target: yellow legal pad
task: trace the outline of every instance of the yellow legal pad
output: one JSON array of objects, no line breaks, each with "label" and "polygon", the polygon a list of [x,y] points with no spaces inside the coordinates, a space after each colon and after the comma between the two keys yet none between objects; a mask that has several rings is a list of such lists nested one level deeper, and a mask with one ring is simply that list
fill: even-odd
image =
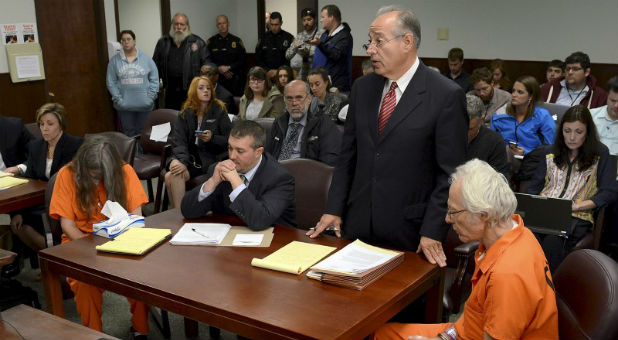
[{"label": "yellow legal pad", "polygon": [[21,184],[26,183],[29,181],[27,179],[19,178],[11,176],[5,176],[0,178],[0,189],[4,189]]},{"label": "yellow legal pad", "polygon": [[253,266],[285,272],[299,275],[314,264],[335,250],[337,248],[326,246],[296,241],[293,241],[283,247],[262,259],[254,258],[251,263]]},{"label": "yellow legal pad", "polygon": [[129,228],[119,236],[101,245],[96,246],[97,251],[123,254],[134,255],[141,255],[147,252],[170,237],[171,233],[171,229],[145,228]]}]

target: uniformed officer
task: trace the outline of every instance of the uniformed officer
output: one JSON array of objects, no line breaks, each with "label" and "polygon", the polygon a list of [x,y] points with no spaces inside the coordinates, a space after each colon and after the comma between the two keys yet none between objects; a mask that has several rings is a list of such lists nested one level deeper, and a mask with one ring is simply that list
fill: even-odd
[{"label": "uniformed officer", "polygon": [[226,15],[220,14],[216,20],[216,25],[219,32],[208,39],[207,43],[207,47],[210,52],[211,60],[217,65],[219,74],[219,83],[224,87],[232,92],[236,96],[242,96],[244,88],[244,73],[246,58],[246,51],[242,40],[238,37],[229,33],[229,22]]},{"label": "uniformed officer", "polygon": [[261,67],[268,71],[268,76],[271,80],[275,76],[278,68],[283,65],[289,65],[289,61],[285,56],[286,51],[290,46],[294,39],[293,35],[281,29],[282,21],[282,15],[278,12],[272,12],[270,16],[270,30],[264,34],[263,39],[259,41],[256,47],[256,65]]}]

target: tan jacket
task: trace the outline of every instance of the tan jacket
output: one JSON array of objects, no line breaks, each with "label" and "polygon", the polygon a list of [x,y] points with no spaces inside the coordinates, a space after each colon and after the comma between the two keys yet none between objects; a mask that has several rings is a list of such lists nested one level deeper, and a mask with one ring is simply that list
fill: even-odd
[{"label": "tan jacket", "polygon": [[[275,85],[271,89],[267,95],[261,110],[258,115],[258,118],[269,117],[276,118],[284,113],[285,107],[283,99],[283,95],[279,92]],[[250,102],[244,94],[240,99],[238,117],[243,120],[245,120],[246,114],[246,108]]]}]

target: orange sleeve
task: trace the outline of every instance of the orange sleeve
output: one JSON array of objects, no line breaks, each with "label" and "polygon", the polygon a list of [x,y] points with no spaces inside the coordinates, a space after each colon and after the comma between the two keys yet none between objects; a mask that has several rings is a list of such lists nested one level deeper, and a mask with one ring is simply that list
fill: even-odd
[{"label": "orange sleeve", "polygon": [[69,170],[68,166],[64,166],[58,171],[55,182],[50,204],[50,210],[49,212],[51,217],[58,220],[62,217],[75,221],[76,219],[75,209],[74,205],[76,201],[75,194],[76,196],[76,190],[73,173]]},{"label": "orange sleeve", "polygon": [[[493,273],[488,283],[487,292],[487,296],[485,302],[485,323],[484,330],[492,337],[496,339],[520,339],[532,319],[542,297],[540,293],[533,282],[527,282],[526,280],[536,280],[535,276],[527,278],[523,275],[519,275],[515,273]],[[523,271],[528,275],[529,271]]]},{"label": "orange sleeve", "polygon": [[131,213],[132,212],[139,207],[144,205],[148,203],[148,198],[140,181],[133,168],[129,164],[125,164],[123,167],[124,178],[125,182],[127,198],[127,212]]}]

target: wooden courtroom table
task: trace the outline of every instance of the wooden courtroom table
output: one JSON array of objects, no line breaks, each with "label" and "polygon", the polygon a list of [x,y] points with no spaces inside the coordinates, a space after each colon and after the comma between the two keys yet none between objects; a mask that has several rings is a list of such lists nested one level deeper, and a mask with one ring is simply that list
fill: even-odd
[{"label": "wooden courtroom table", "polygon": [[4,190],[0,190],[0,214],[10,213],[9,212],[42,204],[44,204],[45,192],[47,182],[34,179],[29,179],[28,183],[21,184]]},{"label": "wooden courtroom table", "polygon": [[[305,231],[287,227],[275,227],[275,235],[270,248],[239,247],[174,246],[166,242],[144,256],[137,257],[97,253],[94,246],[106,242],[103,237],[90,236],[40,251],[39,258],[48,306],[56,316],[65,316],[59,275],[71,277],[144,302],[207,324],[218,327],[249,338],[332,339],[363,339],[422,294],[427,293],[426,322],[436,322],[440,320],[442,304],[442,270],[420,258],[416,253],[406,252],[404,262],[362,291],[358,291],[326,284],[306,277],[253,267],[249,264],[254,257],[262,258],[294,240],[327,245],[342,248],[350,241],[331,237],[321,237],[313,240],[304,235]],[[145,218],[147,227],[170,228],[175,234],[184,222],[178,208]],[[190,221],[206,222],[214,219],[204,218]]]},{"label": "wooden courtroom table", "polygon": [[81,325],[33,308],[25,305],[18,305],[2,312],[0,316],[0,339],[81,339],[85,340],[108,339],[117,339],[108,335],[91,329]]},{"label": "wooden courtroom table", "polygon": [[14,258],[16,257],[16,253],[6,250],[0,248],[0,267],[7,265],[13,262]]}]

